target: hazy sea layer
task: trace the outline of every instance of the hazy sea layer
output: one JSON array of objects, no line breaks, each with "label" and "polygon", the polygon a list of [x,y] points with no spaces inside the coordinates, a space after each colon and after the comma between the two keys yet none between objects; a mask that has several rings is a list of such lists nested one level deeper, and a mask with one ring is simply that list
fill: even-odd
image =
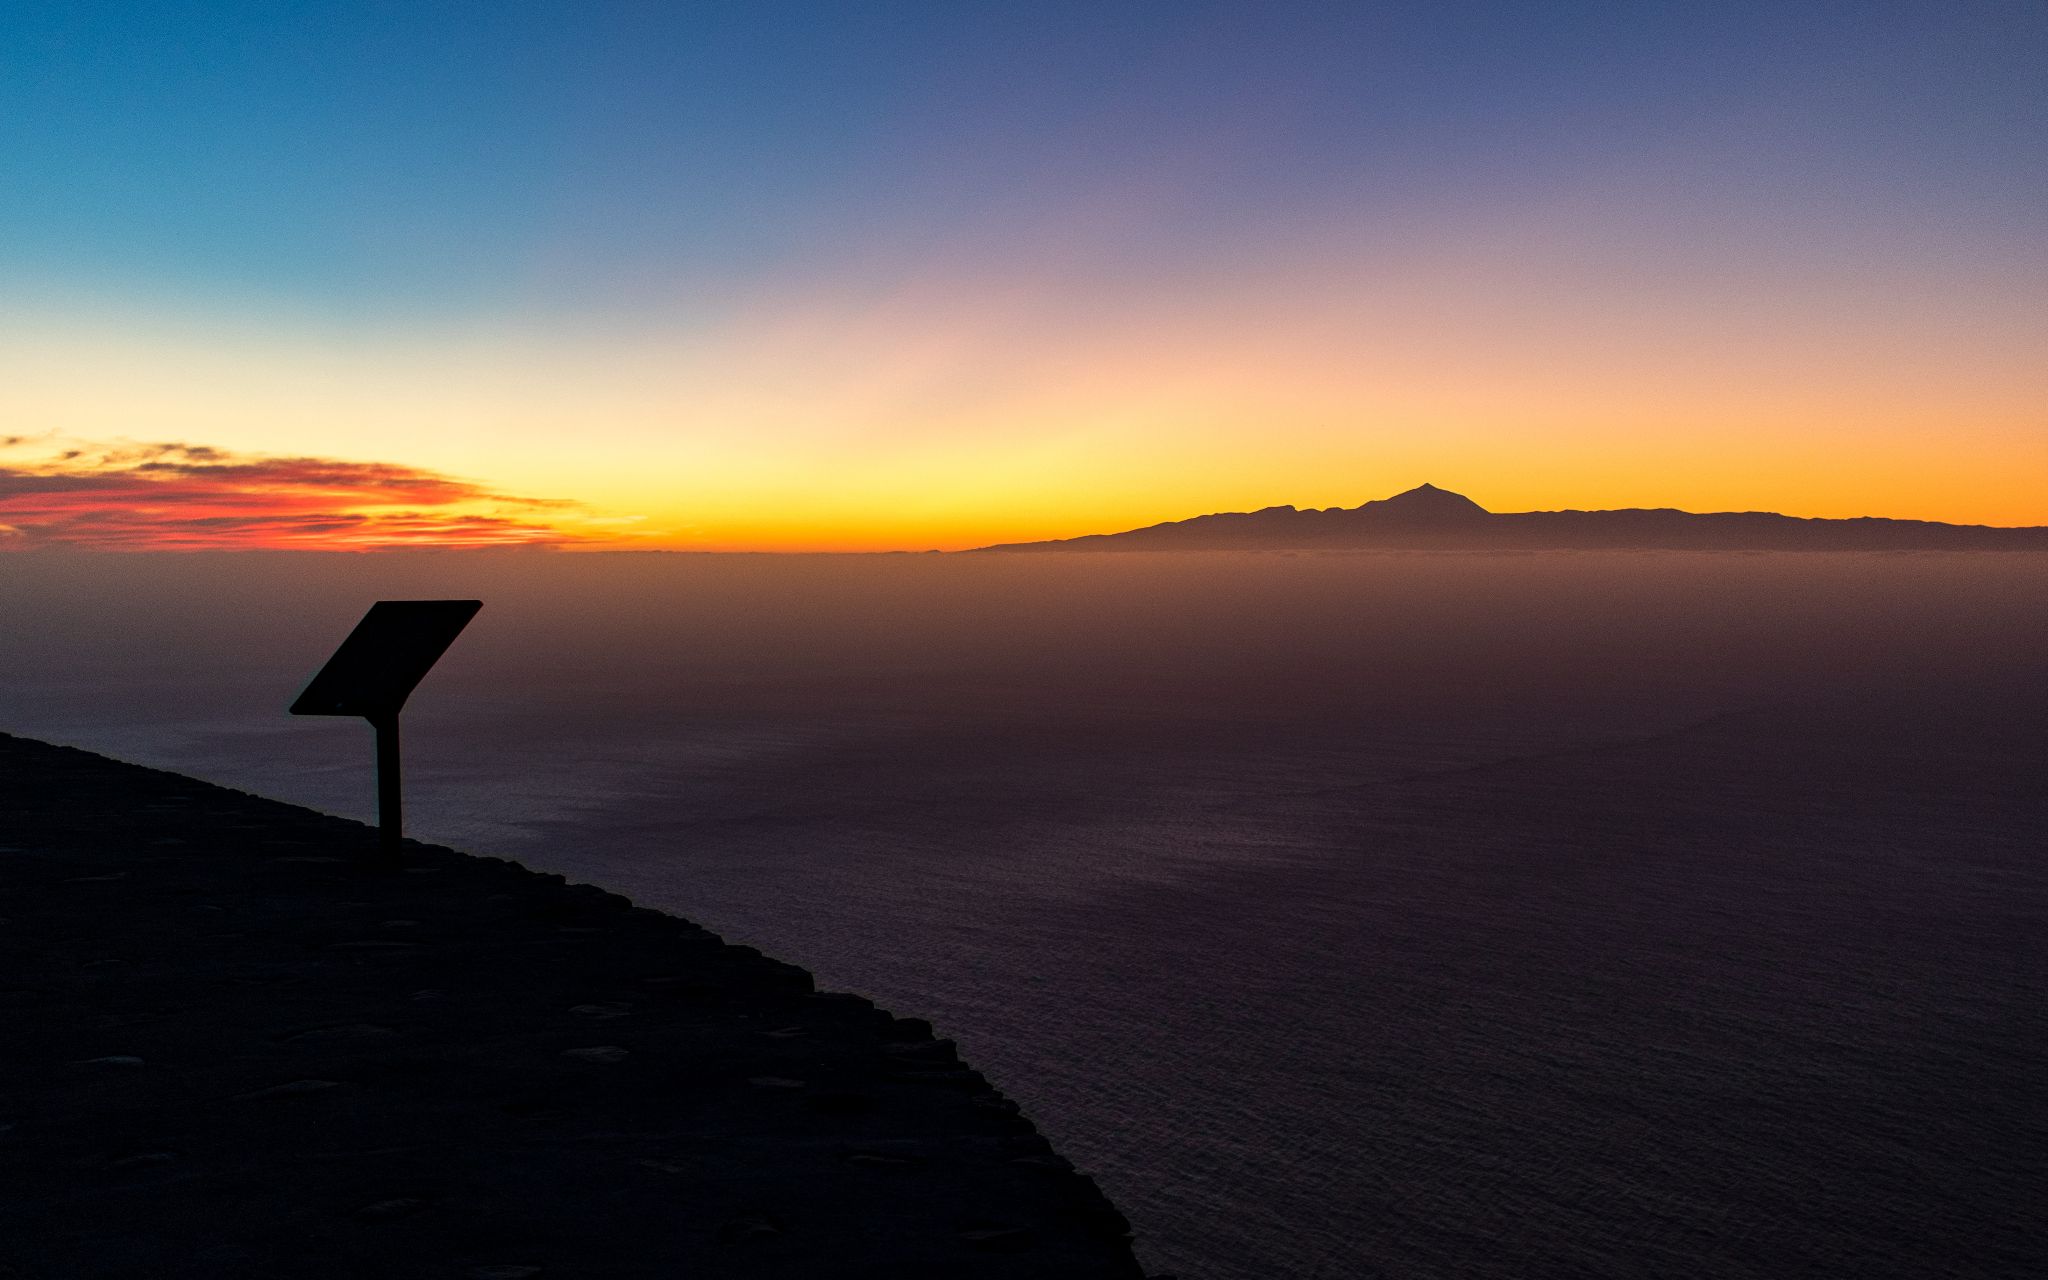
[{"label": "hazy sea layer", "polygon": [[937,1023],[1131,1214],[1147,1261],[1187,1277],[1981,1275],[2048,1273],[2048,1108],[2037,1067],[2048,1047],[2048,555],[1392,554],[976,557],[402,556],[66,556],[0,556],[0,729],[79,744],[357,817],[370,815],[367,728],[284,717],[282,707],[373,598],[477,595],[487,607],[407,710],[408,812],[414,834],[605,883]]}]

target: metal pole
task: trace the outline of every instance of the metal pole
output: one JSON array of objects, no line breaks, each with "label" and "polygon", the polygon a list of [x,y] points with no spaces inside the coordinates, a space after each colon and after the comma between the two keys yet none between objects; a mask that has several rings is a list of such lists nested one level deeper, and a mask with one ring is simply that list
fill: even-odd
[{"label": "metal pole", "polygon": [[376,761],[380,841],[385,851],[396,851],[402,839],[402,811],[399,732],[398,716],[394,713],[370,718],[376,734]]}]

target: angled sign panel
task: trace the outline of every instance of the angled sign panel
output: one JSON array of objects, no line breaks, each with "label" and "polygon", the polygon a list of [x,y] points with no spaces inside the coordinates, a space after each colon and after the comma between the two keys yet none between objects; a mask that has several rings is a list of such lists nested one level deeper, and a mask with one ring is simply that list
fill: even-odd
[{"label": "angled sign panel", "polygon": [[482,606],[479,600],[394,600],[376,602],[290,707],[293,715],[359,716],[375,720],[396,716],[413,690]]}]

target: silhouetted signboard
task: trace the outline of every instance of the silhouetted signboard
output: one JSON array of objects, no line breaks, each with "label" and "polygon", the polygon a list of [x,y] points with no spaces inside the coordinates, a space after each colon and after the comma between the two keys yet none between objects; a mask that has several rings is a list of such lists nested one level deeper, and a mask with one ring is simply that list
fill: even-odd
[{"label": "silhouetted signboard", "polygon": [[376,602],[290,707],[290,714],[377,717],[398,714],[410,694],[480,609],[480,600],[398,600]]},{"label": "silhouetted signboard", "polygon": [[411,693],[482,606],[475,600],[377,601],[290,707],[293,715],[361,716],[375,728],[380,835],[387,849],[396,849],[402,834],[398,715]]}]

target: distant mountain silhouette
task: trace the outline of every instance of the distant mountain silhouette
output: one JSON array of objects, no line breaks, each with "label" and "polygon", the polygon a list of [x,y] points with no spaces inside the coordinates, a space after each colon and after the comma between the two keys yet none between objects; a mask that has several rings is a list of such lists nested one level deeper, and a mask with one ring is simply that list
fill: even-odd
[{"label": "distant mountain silhouette", "polygon": [[1492,513],[1466,497],[1427,484],[1356,508],[1299,509],[1282,505],[1251,512],[1219,513],[1117,533],[979,548],[986,552],[1184,550],[1437,549],[1909,550],[2048,549],[2048,527],[1998,527],[1883,518],[1813,519],[1763,512],[1692,513],[1669,508]]}]

